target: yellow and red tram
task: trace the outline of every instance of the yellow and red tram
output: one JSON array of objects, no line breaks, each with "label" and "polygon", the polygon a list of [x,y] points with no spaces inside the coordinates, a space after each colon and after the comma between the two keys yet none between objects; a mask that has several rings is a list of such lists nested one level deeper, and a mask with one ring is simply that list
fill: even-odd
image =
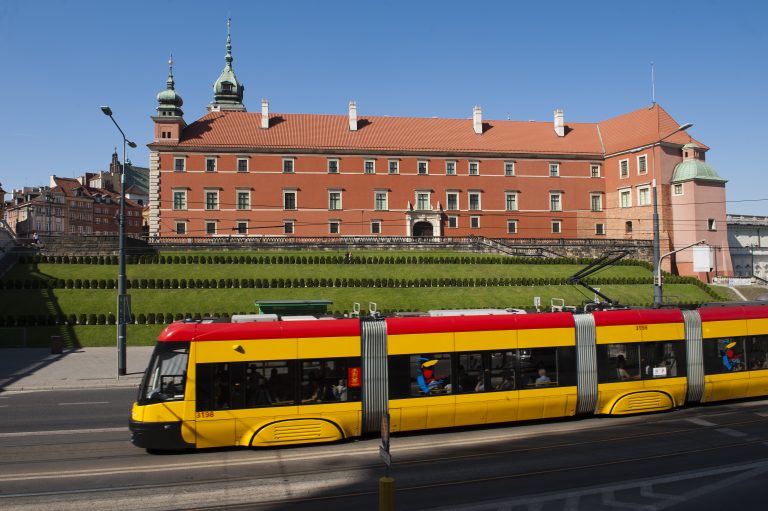
[{"label": "yellow and red tram", "polygon": [[130,425],[135,445],[149,449],[176,449],[233,446],[264,446],[333,441],[378,432],[383,414],[389,413],[393,432],[593,414],[617,415],[667,410],[687,404],[768,395],[768,305],[711,307],[694,310],[669,309],[596,311],[584,314],[558,313],[224,323],[180,322],[168,326],[160,336],[133,407]]}]

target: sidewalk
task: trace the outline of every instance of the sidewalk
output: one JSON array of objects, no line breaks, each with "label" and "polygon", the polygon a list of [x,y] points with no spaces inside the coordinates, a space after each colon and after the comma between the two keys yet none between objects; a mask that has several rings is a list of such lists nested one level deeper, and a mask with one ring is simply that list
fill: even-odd
[{"label": "sidewalk", "polygon": [[0,391],[53,390],[123,387],[138,387],[154,347],[128,347],[126,365],[128,375],[117,378],[117,348],[84,348],[65,350],[62,354],[52,355],[48,349],[32,348],[10,348],[0,349]]}]

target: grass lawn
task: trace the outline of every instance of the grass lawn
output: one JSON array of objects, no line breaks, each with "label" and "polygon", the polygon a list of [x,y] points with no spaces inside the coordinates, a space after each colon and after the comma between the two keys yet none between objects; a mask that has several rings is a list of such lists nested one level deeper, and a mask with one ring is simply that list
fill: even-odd
[{"label": "grass lawn", "polygon": [[[205,278],[209,279],[232,278],[366,278],[392,278],[400,279],[461,277],[466,278],[565,278],[582,269],[584,265],[556,264],[547,265],[539,264],[388,264],[363,265],[331,264],[320,265],[279,264],[134,264],[126,266],[126,275],[128,279],[147,278]],[[111,265],[43,264],[36,265],[18,265],[5,276],[4,280],[37,278],[44,279],[117,279],[118,266]],[[608,277],[651,278],[650,270],[637,266],[619,266],[606,269],[592,278]]]},{"label": "grass lawn", "polygon": [[[85,326],[77,325],[75,326],[14,327],[0,328],[0,348],[27,347],[50,347],[50,336],[57,335],[61,336],[65,347],[107,347],[116,346],[116,326],[102,325]],[[128,325],[126,335],[129,346],[142,346],[153,345],[165,325]]]},{"label": "grass lawn", "polygon": [[[515,286],[510,287],[442,288],[316,288],[294,289],[222,289],[130,290],[133,313],[177,313],[250,312],[255,310],[254,301],[260,299],[328,299],[334,302],[330,309],[338,311],[351,310],[353,301],[365,304],[370,301],[376,302],[381,310],[422,310],[446,308],[479,308],[532,307],[534,296],[540,296],[543,304],[549,305],[551,298],[562,298],[570,305],[578,305],[593,298],[586,290],[572,286]],[[0,297],[0,306],[6,315],[30,314],[30,311],[48,311],[52,314],[107,314],[116,310],[116,290],[89,290],[59,289],[42,292],[51,294],[44,297],[39,290],[22,290],[4,291]],[[601,291],[623,304],[642,305],[652,302],[652,285],[620,285],[602,286]],[[695,286],[683,284],[671,284],[664,287],[665,299],[689,303],[712,301],[711,297]]]}]

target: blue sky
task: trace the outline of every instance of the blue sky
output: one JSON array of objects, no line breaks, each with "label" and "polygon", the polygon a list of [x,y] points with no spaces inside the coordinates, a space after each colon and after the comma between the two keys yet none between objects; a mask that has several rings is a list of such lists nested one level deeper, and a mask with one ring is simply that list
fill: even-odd
[{"label": "blue sky", "polygon": [[5,190],[48,183],[49,175],[76,176],[90,170],[107,168],[112,150],[123,141],[98,106],[109,104],[128,137],[140,145],[128,155],[135,164],[147,166],[156,94],[165,87],[168,55],[173,52],[176,86],[183,99],[187,123],[201,117],[212,98],[212,85],[224,65],[227,16],[232,16],[234,70],[246,87],[245,102],[250,111],[259,111],[261,97],[269,98],[271,112],[345,114],[348,100],[357,99],[359,115],[469,118],[474,104],[482,105],[485,119],[551,120],[554,108],[564,108],[567,122],[596,122],[646,106],[651,102],[650,62],[656,62],[656,100],[680,122],[694,122],[691,134],[711,147],[706,159],[727,180],[728,213],[768,215],[768,189],[762,180],[767,169],[763,148],[768,137],[768,97],[766,93],[768,34],[764,27],[768,6],[765,2],[728,2],[624,1],[470,2],[428,1],[354,2],[312,1],[250,2],[145,1],[117,2],[4,0],[0,5],[0,95],[4,100],[0,116],[0,182]]}]

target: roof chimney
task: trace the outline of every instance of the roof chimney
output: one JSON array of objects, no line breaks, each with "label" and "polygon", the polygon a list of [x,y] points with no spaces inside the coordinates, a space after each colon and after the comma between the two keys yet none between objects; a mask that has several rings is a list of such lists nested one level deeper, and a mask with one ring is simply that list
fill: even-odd
[{"label": "roof chimney", "polygon": [[559,137],[563,137],[565,135],[564,118],[564,114],[562,109],[556,109],[554,112],[554,129],[556,133]]},{"label": "roof chimney", "polygon": [[473,109],[473,129],[476,134],[483,134],[482,115],[481,106],[475,106]]},{"label": "roof chimney", "polygon": [[269,103],[267,99],[262,99],[261,104],[262,111],[261,116],[261,129],[265,129],[269,128]]},{"label": "roof chimney", "polygon": [[358,131],[358,121],[357,114],[356,101],[353,100],[349,102],[349,127],[350,131]]}]

